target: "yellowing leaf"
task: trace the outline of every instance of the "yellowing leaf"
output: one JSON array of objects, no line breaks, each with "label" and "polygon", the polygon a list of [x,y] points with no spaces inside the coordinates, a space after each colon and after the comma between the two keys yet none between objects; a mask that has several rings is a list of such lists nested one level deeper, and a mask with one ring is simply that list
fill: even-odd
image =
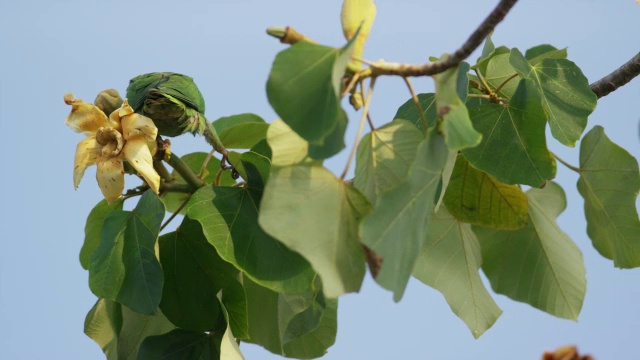
[{"label": "yellowing leaf", "polygon": [[476,169],[460,154],[456,160],[456,164],[444,197],[444,201],[447,208],[457,219],[463,222],[490,227],[495,229],[514,230],[524,227],[527,223],[528,215],[528,201],[526,195],[518,186],[503,184],[490,175]]}]

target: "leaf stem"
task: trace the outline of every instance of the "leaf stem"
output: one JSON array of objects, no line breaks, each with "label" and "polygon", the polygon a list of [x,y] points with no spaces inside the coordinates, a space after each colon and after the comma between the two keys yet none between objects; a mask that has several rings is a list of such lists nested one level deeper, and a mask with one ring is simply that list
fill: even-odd
[{"label": "leaf stem", "polygon": [[405,82],[411,94],[414,103],[418,111],[422,125],[425,130],[429,128],[427,120],[424,115],[423,111],[418,98],[413,87],[411,82],[409,78],[405,76],[403,79]]},{"label": "leaf stem", "polygon": [[207,166],[215,151],[213,148],[208,154],[202,164],[199,175],[202,176],[205,172]]},{"label": "leaf stem", "polygon": [[495,90],[496,96],[500,93],[501,90],[509,81],[518,76],[518,73],[515,73],[502,82]]},{"label": "leaf stem", "polygon": [[476,74],[476,75],[481,82],[483,88],[478,88],[478,90],[479,90],[486,94],[490,96],[492,95],[491,89],[490,87],[482,75],[478,70],[474,68],[473,70]]},{"label": "leaf stem", "polygon": [[551,153],[554,157],[557,160],[565,166],[570,169],[577,173],[581,173],[581,169],[570,164],[562,159],[557,155],[555,153],[551,152]]},{"label": "leaf stem", "polygon": [[372,96],[376,77],[372,77],[370,81],[369,88],[366,99],[365,100],[363,113],[361,118],[358,131],[350,154],[343,172],[341,175],[340,179],[344,180],[355,155],[359,141],[361,135],[364,127],[364,124],[367,118],[371,101]]},{"label": "leaf stem", "polygon": [[161,226],[159,231],[161,232],[181,211],[186,205],[190,199],[191,198],[191,194],[190,196],[188,196],[176,210],[172,214]]}]

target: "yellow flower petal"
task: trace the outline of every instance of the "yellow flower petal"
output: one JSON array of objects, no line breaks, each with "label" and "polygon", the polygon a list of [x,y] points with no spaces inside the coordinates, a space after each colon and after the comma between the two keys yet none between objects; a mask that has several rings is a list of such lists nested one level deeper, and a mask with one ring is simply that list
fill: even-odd
[{"label": "yellow flower petal", "polygon": [[124,145],[124,141],[121,133],[113,128],[99,128],[96,133],[95,137],[98,144],[102,146],[100,150],[101,155],[105,157],[113,157],[119,155],[122,150]]},{"label": "yellow flower petal", "polygon": [[160,177],[153,167],[153,159],[145,138],[141,136],[137,136],[126,141],[123,151],[124,157],[137,171],[145,180],[150,187],[154,192],[158,193],[160,184]]},{"label": "yellow flower petal", "polygon": [[123,135],[126,140],[140,135],[144,136],[147,140],[151,141],[155,141],[157,136],[158,130],[154,123],[152,119],[142,115],[134,113],[123,116],[121,120]]},{"label": "yellow flower petal", "polygon": [[97,164],[96,179],[105,199],[110,203],[121,197],[124,189],[124,170],[121,156],[114,158],[102,158],[98,159]]},{"label": "yellow flower petal", "polygon": [[74,175],[73,173],[74,188],[77,188],[83,176],[86,169],[90,166],[95,164],[97,160],[98,154],[96,139],[95,136],[90,136],[83,140],[78,143],[76,150],[75,158],[74,163]]},{"label": "yellow flower petal", "polygon": [[99,108],[92,104],[84,102],[80,99],[74,97],[70,92],[64,95],[65,104],[66,103],[72,106],[71,112],[65,121],[66,125],[76,132],[83,133],[94,133],[101,127],[113,127],[113,123],[107,117]]}]

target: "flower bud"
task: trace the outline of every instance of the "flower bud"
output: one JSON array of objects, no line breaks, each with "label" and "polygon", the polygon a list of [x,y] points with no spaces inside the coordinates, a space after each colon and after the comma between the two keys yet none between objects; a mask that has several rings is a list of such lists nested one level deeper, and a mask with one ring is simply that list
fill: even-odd
[{"label": "flower bud", "polygon": [[94,104],[108,116],[114,111],[120,108],[123,102],[123,100],[115,89],[108,89],[100,92],[95,99]]}]

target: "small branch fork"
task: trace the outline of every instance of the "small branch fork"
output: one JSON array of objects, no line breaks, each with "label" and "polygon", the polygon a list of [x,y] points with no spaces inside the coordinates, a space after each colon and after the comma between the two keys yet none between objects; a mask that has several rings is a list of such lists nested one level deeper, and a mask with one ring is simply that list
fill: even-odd
[{"label": "small branch fork", "polygon": [[411,76],[426,76],[438,74],[458,65],[470,55],[484,40],[506,16],[518,0],[502,0],[472,34],[460,48],[455,51],[452,55],[443,60],[429,63],[414,65],[409,64],[391,63],[380,61],[370,64],[372,72],[372,76],[387,75],[394,75],[406,77]]}]

